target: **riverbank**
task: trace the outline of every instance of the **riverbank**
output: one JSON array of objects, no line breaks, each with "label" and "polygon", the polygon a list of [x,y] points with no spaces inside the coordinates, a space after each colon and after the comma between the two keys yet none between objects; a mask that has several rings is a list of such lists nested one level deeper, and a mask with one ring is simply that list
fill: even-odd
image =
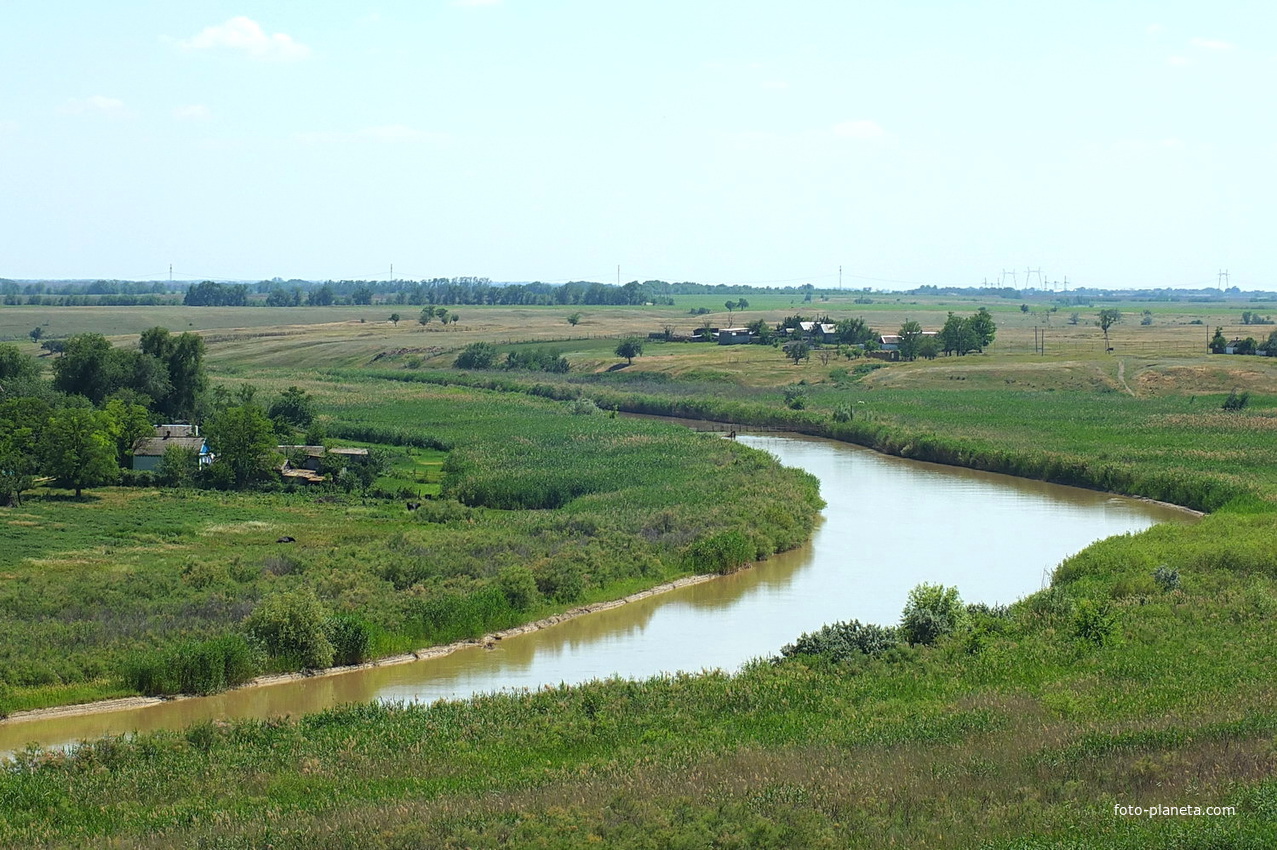
[{"label": "riverbank", "polygon": [[[462,649],[490,646],[504,639],[545,629],[586,615],[609,610],[678,589],[721,578],[719,574],[702,574],[677,579],[618,599],[579,606],[561,613],[518,626],[490,633],[478,638],[431,646],[409,652],[356,664],[309,671],[260,676],[233,689],[238,690],[282,684],[286,682],[343,675],[361,670],[411,663],[446,656]],[[176,695],[169,697],[133,697],[15,712],[0,721],[0,725],[12,725],[24,722],[107,713],[148,707],[169,702],[202,698],[195,695]]]}]

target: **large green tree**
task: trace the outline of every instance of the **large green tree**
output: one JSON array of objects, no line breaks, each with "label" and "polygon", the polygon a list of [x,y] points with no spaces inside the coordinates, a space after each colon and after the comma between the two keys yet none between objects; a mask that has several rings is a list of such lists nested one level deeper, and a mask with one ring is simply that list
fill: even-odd
[{"label": "large green tree", "polygon": [[982,306],[969,320],[973,332],[977,341],[977,350],[982,352],[994,341],[996,334],[996,325],[989,311]]},{"label": "large green tree", "polygon": [[0,404],[0,504],[20,504],[22,493],[32,488],[40,471],[39,457],[43,432],[53,410],[44,400],[23,397],[10,399]]},{"label": "large green tree", "polygon": [[66,407],[53,413],[41,436],[40,454],[44,471],[55,478],[59,485],[73,490],[78,498],[85,488],[112,483],[118,476],[116,445],[112,439],[110,418],[104,413],[85,407]]},{"label": "large green tree", "polygon": [[81,395],[99,404],[110,391],[108,376],[109,370],[108,360],[112,345],[101,333],[82,333],[66,339],[62,354],[53,363],[54,385],[59,391],[72,395]]},{"label": "large green tree", "polygon": [[207,378],[204,367],[205,345],[202,336],[189,332],[174,336],[166,328],[156,326],[143,332],[139,346],[141,352],[154,358],[163,364],[169,386],[167,394],[156,402],[156,410],[165,419],[190,421],[198,418],[207,384]]},{"label": "large green tree", "polygon": [[622,340],[615,349],[615,354],[619,357],[623,357],[627,359],[627,364],[632,364],[634,358],[640,356],[643,350],[643,346],[642,341],[637,338],[632,337]]},{"label": "large green tree", "polygon": [[915,320],[905,320],[898,332],[900,339],[898,349],[901,359],[913,361],[917,358],[923,331],[921,324]]},{"label": "large green tree", "polygon": [[217,456],[213,464],[230,470],[228,483],[236,487],[244,487],[268,477],[270,470],[270,457],[275,445],[273,424],[261,408],[250,402],[223,410],[208,424],[206,431],[209,448]]}]

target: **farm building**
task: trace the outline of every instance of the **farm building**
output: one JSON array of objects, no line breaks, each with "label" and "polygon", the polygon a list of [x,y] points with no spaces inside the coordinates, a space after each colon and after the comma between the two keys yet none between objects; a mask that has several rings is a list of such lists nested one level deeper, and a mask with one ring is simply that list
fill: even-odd
[{"label": "farm building", "polygon": [[719,345],[744,344],[751,342],[754,337],[748,328],[739,327],[737,328],[723,328],[718,331],[718,341]]},{"label": "farm building", "polygon": [[213,462],[213,455],[209,450],[203,437],[199,436],[198,426],[186,424],[165,424],[155,426],[153,436],[139,439],[133,446],[132,469],[139,471],[154,471],[158,468],[165,453],[171,447],[176,446],[196,451],[201,468]]},{"label": "farm building", "polygon": [[349,458],[369,456],[366,448],[342,447],[325,447],[321,445],[278,445],[275,450],[287,458],[278,470],[284,478],[299,480],[311,483],[323,482],[324,478],[319,472],[324,459],[330,456]]}]

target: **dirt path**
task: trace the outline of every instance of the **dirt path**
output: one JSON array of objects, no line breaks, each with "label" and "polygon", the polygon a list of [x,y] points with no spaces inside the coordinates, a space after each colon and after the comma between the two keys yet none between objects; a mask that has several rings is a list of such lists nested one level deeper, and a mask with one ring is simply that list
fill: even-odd
[{"label": "dirt path", "polygon": [[1135,398],[1136,394],[1125,380],[1125,360],[1119,358],[1117,374],[1118,380],[1127,393]]}]

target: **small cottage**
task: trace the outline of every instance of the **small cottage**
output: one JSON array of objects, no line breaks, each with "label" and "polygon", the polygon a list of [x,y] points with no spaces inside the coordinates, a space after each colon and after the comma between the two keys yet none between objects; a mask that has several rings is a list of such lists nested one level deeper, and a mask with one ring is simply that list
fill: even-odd
[{"label": "small cottage", "polygon": [[187,424],[164,424],[155,426],[153,436],[139,439],[134,444],[132,454],[132,469],[138,471],[154,471],[158,469],[165,453],[168,449],[175,446],[194,451],[202,468],[213,461],[213,455],[209,450],[203,437],[199,436],[199,426]]}]

